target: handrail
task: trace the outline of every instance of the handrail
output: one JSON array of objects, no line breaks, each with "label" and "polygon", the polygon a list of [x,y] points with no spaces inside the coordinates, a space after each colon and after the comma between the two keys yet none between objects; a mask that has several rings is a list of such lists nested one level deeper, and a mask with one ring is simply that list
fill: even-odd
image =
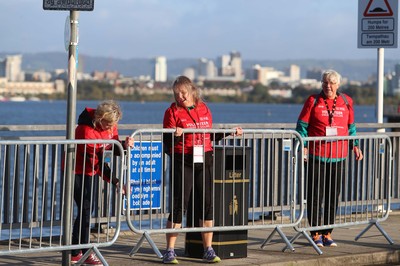
[{"label": "handrail", "polygon": [[[0,125],[0,132],[7,131],[66,131],[66,125],[62,124],[49,124],[47,125]],[[283,128],[288,129],[292,129],[296,127],[296,123],[244,123],[239,125],[244,128],[260,128],[279,129]],[[356,125],[358,129],[372,129],[376,128],[395,129],[400,128],[400,123],[357,123]],[[119,130],[128,130],[144,128],[162,128],[162,123],[158,124],[119,124]],[[214,126],[216,128],[226,128],[233,127],[240,124],[237,123],[215,123]]]}]

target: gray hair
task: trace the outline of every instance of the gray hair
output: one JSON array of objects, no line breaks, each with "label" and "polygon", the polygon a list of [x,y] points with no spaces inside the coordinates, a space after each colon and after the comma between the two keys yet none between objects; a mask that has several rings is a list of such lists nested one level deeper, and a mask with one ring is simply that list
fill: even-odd
[{"label": "gray hair", "polygon": [[335,80],[339,85],[341,82],[341,76],[337,71],[330,69],[331,70],[327,70],[322,73],[321,80],[322,82],[326,80],[329,81],[331,81]]}]

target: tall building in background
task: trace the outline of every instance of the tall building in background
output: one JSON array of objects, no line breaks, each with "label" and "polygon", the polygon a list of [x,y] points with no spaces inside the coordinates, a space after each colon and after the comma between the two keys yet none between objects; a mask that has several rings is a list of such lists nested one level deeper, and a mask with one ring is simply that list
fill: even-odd
[{"label": "tall building in background", "polygon": [[195,80],[196,76],[196,71],[193,67],[189,67],[184,69],[182,74],[192,80]]},{"label": "tall building in background", "polygon": [[210,79],[211,79],[217,76],[217,70],[215,66],[213,61],[205,58],[200,58],[198,62],[197,73],[197,77],[199,80]]},{"label": "tall building in background", "polygon": [[217,63],[218,71],[218,75],[221,76],[228,76],[231,74],[230,67],[229,62],[230,64],[230,56],[228,55],[223,55],[219,57],[218,58]]},{"label": "tall building in background", "polygon": [[207,75],[207,67],[208,59],[204,58],[200,58],[198,61],[197,73],[197,77],[200,79],[204,79]]},{"label": "tall building in background", "polygon": [[241,79],[242,77],[242,61],[240,52],[238,52],[234,51],[230,53],[230,64],[232,68],[233,76],[237,79]]},{"label": "tall building in background", "polygon": [[239,52],[233,51],[228,55],[223,55],[218,58],[218,74],[223,77],[232,77],[236,80],[241,80],[243,79],[242,68],[242,62],[241,55]]},{"label": "tall building in background", "polygon": [[207,62],[206,69],[206,77],[209,78],[213,78],[217,76],[218,74],[217,69],[214,63],[214,61],[210,60]]},{"label": "tall building in background", "polygon": [[154,69],[154,81],[159,82],[166,82],[167,80],[167,61],[166,57],[162,56],[160,56],[155,58]]},{"label": "tall building in background", "polygon": [[253,66],[253,74],[252,74],[255,78],[256,81],[262,84],[267,86],[268,85],[273,81],[277,81],[283,78],[284,76],[284,72],[273,69],[275,68],[269,67],[263,67],[257,64]]},{"label": "tall building in background", "polygon": [[0,59],[0,78],[5,78],[6,76],[6,72],[5,61],[4,59]]},{"label": "tall building in background", "polygon": [[300,71],[300,67],[297,65],[291,64],[293,65],[290,65],[289,71],[289,75],[290,79],[292,82],[297,81],[299,81],[301,76]]},{"label": "tall building in background", "polygon": [[5,77],[8,81],[13,82],[24,81],[24,74],[21,70],[22,59],[22,55],[14,55],[12,56],[8,56],[0,62],[0,76]]}]

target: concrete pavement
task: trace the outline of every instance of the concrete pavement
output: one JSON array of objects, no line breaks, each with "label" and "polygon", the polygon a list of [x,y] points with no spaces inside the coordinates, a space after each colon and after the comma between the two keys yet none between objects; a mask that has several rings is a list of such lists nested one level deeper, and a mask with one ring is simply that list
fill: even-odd
[{"label": "concrete pavement", "polygon": [[[248,232],[247,257],[238,259],[224,259],[217,265],[271,265],[275,266],[292,265],[305,265],[310,266],[319,265],[400,265],[400,212],[393,211],[388,219],[380,225],[392,239],[394,243],[392,246],[374,225],[358,242],[353,239],[366,227],[366,225],[334,229],[333,238],[339,247],[321,247],[323,254],[319,255],[307,241],[304,237],[300,237],[294,244],[295,252],[289,250],[282,252],[285,245],[279,234],[275,234],[271,242],[263,250],[259,247],[270,234],[272,230],[252,230]],[[129,253],[141,237],[130,232],[124,231],[113,246],[99,250],[110,265],[122,266],[127,265],[161,265],[161,260],[156,255],[146,241],[135,256],[130,257]],[[62,257],[60,252],[46,253],[24,254],[11,257],[0,257],[0,265],[61,265]],[[176,249],[180,265],[198,265],[205,264],[199,259],[184,257],[184,234],[180,234]],[[162,253],[165,248],[165,235],[151,235]],[[296,233],[292,228],[282,230],[289,239]]]}]

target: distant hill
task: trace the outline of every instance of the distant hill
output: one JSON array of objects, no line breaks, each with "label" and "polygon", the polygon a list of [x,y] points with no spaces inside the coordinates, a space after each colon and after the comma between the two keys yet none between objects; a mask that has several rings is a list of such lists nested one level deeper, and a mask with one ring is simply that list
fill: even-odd
[{"label": "distant hill", "polygon": [[[305,78],[306,71],[310,69],[317,68],[325,69],[332,68],[351,80],[365,81],[372,75],[376,75],[377,69],[377,60],[368,59],[362,60],[319,60],[315,59],[293,60],[249,60],[243,59],[243,67],[244,71],[255,64],[272,67],[278,70],[283,70],[287,68],[292,64],[300,65],[302,78]],[[96,70],[101,71],[117,71],[128,77],[136,77],[142,75],[151,75],[153,70],[152,58],[117,59],[117,58],[91,56],[80,54],[78,65],[79,70],[90,73]],[[32,71],[40,69],[51,71],[55,69],[66,69],[68,65],[68,53],[56,52],[50,52],[46,53],[28,53],[22,54],[23,58],[22,67],[24,71]],[[198,58],[193,59],[168,59],[168,75],[173,77],[182,73],[185,68],[197,65]],[[399,60],[385,59],[385,73],[394,70],[394,65],[400,63]],[[11,53],[0,53],[0,58],[3,58]]]}]

